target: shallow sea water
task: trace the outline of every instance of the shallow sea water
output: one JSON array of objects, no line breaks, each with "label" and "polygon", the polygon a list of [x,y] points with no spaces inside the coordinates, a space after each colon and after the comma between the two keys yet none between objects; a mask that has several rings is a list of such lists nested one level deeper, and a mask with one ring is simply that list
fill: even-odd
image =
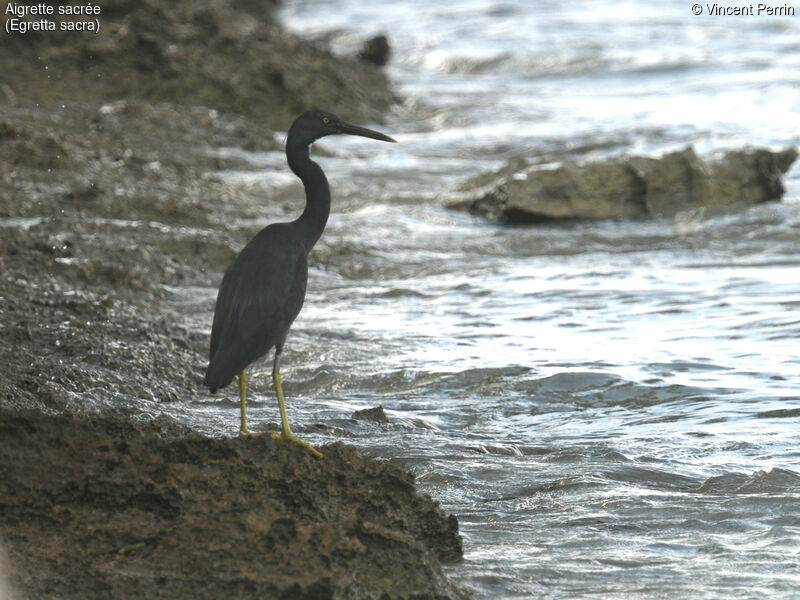
[{"label": "shallow sea water", "polygon": [[[498,167],[512,155],[540,156],[552,152],[588,160],[638,153],[658,154],[693,144],[704,155],[725,147],[800,145],[800,17],[695,17],[685,2],[576,2],[560,6],[551,3],[471,0],[436,8],[427,2],[285,1],[281,16],[290,28],[306,35],[327,35],[337,52],[351,52],[365,35],[387,30],[395,52],[388,74],[408,101],[380,128],[400,140],[398,146],[357,139],[329,139],[318,143],[332,155],[319,158],[334,191],[334,212],[316,252],[326,259],[311,269],[306,304],[289,337],[282,368],[290,418],[298,433],[316,445],[342,439],[418,473],[418,486],[459,517],[466,557],[447,572],[482,598],[794,598],[800,594],[800,390],[796,382],[800,328],[800,168],[789,172],[785,202],[749,208],[736,214],[696,212],[655,220],[517,227],[498,226],[441,207],[450,186],[471,175]],[[213,397],[202,392],[175,415],[214,435],[236,435],[237,396],[230,390]],[[231,185],[262,185],[302,203],[302,188],[288,174],[281,153],[247,155],[256,172],[227,174]],[[278,419],[266,360],[253,371],[250,418],[255,429]],[[182,311],[208,330],[216,289],[178,290]],[[356,421],[351,412],[380,404],[387,410],[388,426]],[[257,227],[284,215],[280,207],[266,207]]]}]

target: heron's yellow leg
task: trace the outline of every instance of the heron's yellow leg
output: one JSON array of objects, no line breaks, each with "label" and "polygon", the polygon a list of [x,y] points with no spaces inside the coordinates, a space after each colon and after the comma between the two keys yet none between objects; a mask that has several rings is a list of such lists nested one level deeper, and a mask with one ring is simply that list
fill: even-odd
[{"label": "heron's yellow leg", "polygon": [[240,434],[248,436],[256,436],[261,434],[255,434],[249,431],[246,424],[246,393],[247,379],[246,372],[242,371],[238,377],[238,382],[240,397],[241,417]]},{"label": "heron's yellow leg", "polygon": [[282,426],[282,432],[272,434],[273,439],[282,439],[291,441],[305,448],[318,458],[323,458],[323,455],[309,444],[295,437],[291,431],[286,413],[279,369],[279,359],[280,353],[276,351],[272,376],[278,400]]}]

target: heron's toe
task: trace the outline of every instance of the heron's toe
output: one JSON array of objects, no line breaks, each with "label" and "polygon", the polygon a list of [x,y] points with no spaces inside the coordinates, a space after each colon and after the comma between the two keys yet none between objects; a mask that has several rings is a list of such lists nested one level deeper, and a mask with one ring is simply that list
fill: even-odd
[{"label": "heron's toe", "polygon": [[263,434],[261,432],[255,433],[244,427],[245,428],[240,428],[240,435],[246,437],[258,437]]},{"label": "heron's toe", "polygon": [[290,441],[301,446],[305,448],[310,452],[316,457],[321,459],[323,456],[321,453],[309,444],[299,439],[292,435],[284,435],[281,433],[273,433],[272,436],[273,439],[278,439]]}]

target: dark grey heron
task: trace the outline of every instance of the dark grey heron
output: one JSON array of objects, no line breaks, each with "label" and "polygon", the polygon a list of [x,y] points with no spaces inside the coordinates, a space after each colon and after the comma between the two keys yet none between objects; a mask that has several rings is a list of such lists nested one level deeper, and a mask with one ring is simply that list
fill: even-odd
[{"label": "dark grey heron", "polygon": [[336,134],[351,134],[391,142],[396,141],[384,134],[348,123],[327,111],[311,110],[300,115],[291,126],[286,143],[286,154],[289,166],[305,185],[306,203],[302,216],[291,222],[271,224],[264,228],[245,246],[225,273],[217,296],[210,343],[210,359],[204,382],[213,392],[228,385],[237,376],[241,410],[241,434],[253,435],[246,426],[246,367],[275,348],[272,376],[281,416],[282,431],[272,437],[292,441],[306,448],[318,457],[323,457],[318,451],[292,434],[286,414],[279,367],[281,354],[289,331],[303,304],[307,285],[308,254],[323,233],[330,211],[330,190],[324,172],[309,156],[310,144],[323,137]]}]

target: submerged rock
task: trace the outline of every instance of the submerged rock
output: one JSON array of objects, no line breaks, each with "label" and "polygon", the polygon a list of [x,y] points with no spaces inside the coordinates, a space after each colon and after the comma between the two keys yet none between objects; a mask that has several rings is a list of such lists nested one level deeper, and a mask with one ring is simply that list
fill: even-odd
[{"label": "submerged rock", "polygon": [[690,147],[658,158],[634,157],[622,160],[598,163],[549,165],[531,165],[519,160],[512,161],[498,173],[478,176],[462,184],[448,206],[469,211],[501,222],[528,223],[562,219],[598,219],[643,217],[673,214],[683,210],[711,206],[750,205],[780,199],[785,191],[782,178],[799,155],[794,147],[777,152],[765,149],[732,150],[711,161],[703,161]]},{"label": "submerged rock", "polygon": [[439,563],[460,559],[462,551],[456,518],[445,514],[430,497],[417,494],[412,475],[393,465],[376,461],[339,442],[322,448],[325,458],[320,461],[298,447],[264,436],[253,439],[209,439],[167,419],[139,422],[112,416],[45,415],[1,410],[0,415],[0,537],[8,550],[12,584],[29,597],[124,598],[468,598],[466,593],[446,580]]}]

